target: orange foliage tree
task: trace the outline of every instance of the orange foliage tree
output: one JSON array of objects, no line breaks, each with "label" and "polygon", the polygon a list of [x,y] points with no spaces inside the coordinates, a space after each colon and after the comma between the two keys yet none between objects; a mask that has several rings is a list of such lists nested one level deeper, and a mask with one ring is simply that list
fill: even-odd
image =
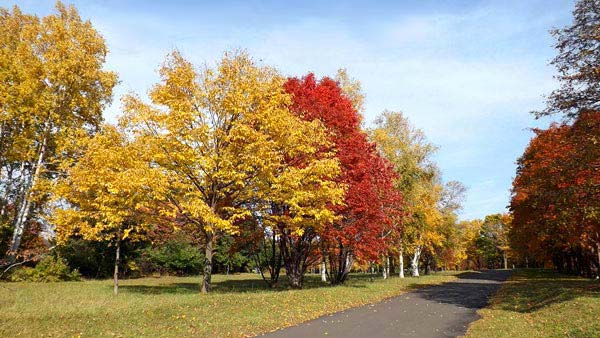
[{"label": "orange foliage tree", "polygon": [[517,175],[513,184],[513,194],[510,207],[514,217],[510,237],[512,246],[526,259],[532,259],[539,263],[551,263],[558,269],[579,274],[591,275],[600,269],[600,113],[596,111],[582,111],[573,123],[553,124],[548,130],[535,130],[536,135],[518,162]]}]

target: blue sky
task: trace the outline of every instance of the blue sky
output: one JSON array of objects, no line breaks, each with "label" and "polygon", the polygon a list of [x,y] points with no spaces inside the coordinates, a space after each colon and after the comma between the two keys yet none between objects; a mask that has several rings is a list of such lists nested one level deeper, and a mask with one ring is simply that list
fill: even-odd
[{"label": "blue sky", "polygon": [[[176,48],[197,65],[214,64],[225,51],[240,48],[248,50],[254,57],[278,68],[285,75],[302,75],[310,71],[320,75],[334,75],[338,68],[346,68],[351,76],[361,81],[367,97],[365,116],[367,127],[383,109],[404,111],[414,125],[424,130],[430,141],[441,147],[436,157],[446,180],[459,180],[469,188],[461,219],[480,218],[490,213],[502,212],[508,203],[516,159],[522,153],[532,134],[528,128],[546,126],[551,119],[536,121],[528,112],[543,106],[543,95],[555,88],[554,69],[547,64],[554,55],[549,29],[570,24],[574,0],[422,1],[343,2],[223,1],[73,1],[83,17],[90,20],[106,39],[109,49],[107,67],[118,72],[121,82],[116,91],[115,103],[105,111],[107,119],[112,122],[120,109],[119,97],[130,90],[142,94],[158,79],[156,70],[168,52]],[[43,16],[53,11],[54,1],[0,1],[0,7],[10,7],[17,4],[26,12]]]}]

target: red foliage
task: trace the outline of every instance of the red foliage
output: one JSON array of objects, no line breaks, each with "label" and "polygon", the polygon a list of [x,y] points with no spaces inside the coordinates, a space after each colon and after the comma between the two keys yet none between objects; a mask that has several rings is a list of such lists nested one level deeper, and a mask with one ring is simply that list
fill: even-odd
[{"label": "red foliage", "polygon": [[[13,255],[16,262],[26,261],[37,262],[42,256],[44,254],[49,252],[50,243],[44,239],[43,234],[44,226],[40,223],[32,220],[29,225],[25,229],[22,239],[21,246],[17,252],[6,252],[6,258],[0,261],[0,265],[6,265],[10,263],[9,255]],[[7,244],[11,243],[7,241]]]},{"label": "red foliage", "polygon": [[594,250],[600,249],[600,158],[600,112],[587,111],[580,114],[573,124],[552,125],[548,130],[535,130],[536,134],[520,160],[513,188],[511,207],[514,217],[511,239],[514,246],[530,257],[537,257],[541,262],[552,259],[557,267],[577,271],[590,270],[590,266],[574,266],[569,260],[581,261],[586,260],[600,267],[600,263],[588,256]]},{"label": "red foliage", "polygon": [[345,270],[346,255],[350,255],[350,260],[355,257],[368,260],[374,259],[385,244],[382,235],[391,225],[391,215],[396,211],[401,200],[392,183],[395,175],[390,164],[379,155],[374,144],[368,141],[367,135],[360,128],[361,117],[348,97],[344,95],[337,82],[327,77],[317,81],[312,73],[302,78],[290,78],[284,87],[287,92],[293,95],[292,111],[303,118],[310,121],[317,119],[323,123],[330,133],[337,155],[342,167],[342,174],[339,181],[348,187],[344,206],[334,207],[337,214],[342,216],[341,220],[328,227],[320,236],[326,250],[329,254],[331,264],[344,265],[344,267],[337,266],[330,270]]}]

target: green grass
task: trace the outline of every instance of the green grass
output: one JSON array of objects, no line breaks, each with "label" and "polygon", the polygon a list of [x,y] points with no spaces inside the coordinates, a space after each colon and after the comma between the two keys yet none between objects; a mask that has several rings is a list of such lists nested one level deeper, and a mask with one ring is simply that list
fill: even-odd
[{"label": "green grass", "polygon": [[214,292],[208,295],[198,294],[199,277],[170,277],[134,279],[121,281],[120,295],[113,297],[111,280],[50,283],[1,283],[0,289],[0,337],[235,337],[250,336],[299,323],[326,314],[388,298],[420,285],[440,283],[454,279],[455,273],[450,272],[415,278],[376,280],[371,282],[368,275],[353,275],[344,286],[331,287],[319,281],[318,276],[309,276],[304,290],[289,290],[283,287],[273,290],[266,289],[265,284],[254,274],[243,274],[231,276],[214,275]]},{"label": "green grass", "polygon": [[517,270],[513,275],[510,280],[506,282],[492,300],[491,306],[480,311],[482,319],[471,325],[466,336],[470,338],[481,337],[491,338],[502,337],[600,337],[600,281],[561,275],[551,271],[529,269],[531,270]]}]

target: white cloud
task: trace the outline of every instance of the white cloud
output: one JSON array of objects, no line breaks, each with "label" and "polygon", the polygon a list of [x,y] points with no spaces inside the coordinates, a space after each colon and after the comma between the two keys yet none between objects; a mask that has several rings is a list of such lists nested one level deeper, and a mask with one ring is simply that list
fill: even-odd
[{"label": "white cloud", "polygon": [[143,94],[156,79],[155,70],[166,53],[175,46],[196,63],[212,62],[226,49],[247,48],[255,57],[279,68],[286,74],[300,76],[311,70],[319,75],[334,74],[339,67],[346,67],[352,76],[360,79],[367,94],[366,117],[368,122],[384,109],[403,110],[415,125],[423,129],[431,140],[441,147],[438,159],[447,179],[460,179],[471,187],[462,218],[481,217],[487,213],[502,211],[508,203],[508,192],[516,158],[522,150],[529,135],[525,129],[532,121],[527,112],[541,105],[541,94],[553,89],[552,71],[545,66],[547,52],[525,55],[500,48],[511,48],[511,39],[525,30],[527,22],[519,22],[496,13],[488,8],[481,8],[469,13],[410,16],[375,24],[361,31],[344,23],[316,18],[302,18],[272,27],[268,25],[245,31],[236,28],[226,29],[218,34],[209,33],[205,24],[194,26],[184,19],[176,26],[162,18],[137,17],[129,15],[99,23],[114,51],[109,60],[111,67],[120,71],[123,81],[118,93],[133,89]]},{"label": "white cloud", "polygon": [[[415,13],[409,8],[401,13],[353,20],[337,16],[332,12],[328,17],[305,14],[296,16],[294,11],[272,13],[261,7],[264,17],[254,17],[248,22],[244,21],[245,12],[232,13],[227,7],[189,6],[189,10],[167,11],[134,10],[123,11],[121,7],[108,4],[81,4],[82,15],[89,18],[105,37],[110,49],[107,67],[118,72],[122,82],[116,90],[115,104],[106,113],[111,122],[119,111],[119,96],[128,91],[144,94],[158,78],[156,71],[167,53],[176,47],[196,64],[214,63],[225,49],[246,48],[258,59],[278,67],[285,75],[303,75],[309,71],[322,75],[333,75],[338,68],[345,67],[352,76],[360,80],[366,93],[366,118],[369,122],[384,109],[401,110],[441,148],[437,157],[447,180],[461,179],[470,189],[463,217],[481,217],[488,213],[501,211],[508,203],[508,194],[516,158],[522,151],[530,135],[526,128],[535,124],[527,112],[544,104],[540,96],[555,87],[552,77],[552,69],[545,65],[552,56],[551,41],[546,30],[568,20],[571,3],[557,9],[543,1],[533,2],[512,1],[469,6],[468,10],[459,7]],[[36,2],[27,2],[22,5],[46,15],[52,4],[41,6]]]}]

